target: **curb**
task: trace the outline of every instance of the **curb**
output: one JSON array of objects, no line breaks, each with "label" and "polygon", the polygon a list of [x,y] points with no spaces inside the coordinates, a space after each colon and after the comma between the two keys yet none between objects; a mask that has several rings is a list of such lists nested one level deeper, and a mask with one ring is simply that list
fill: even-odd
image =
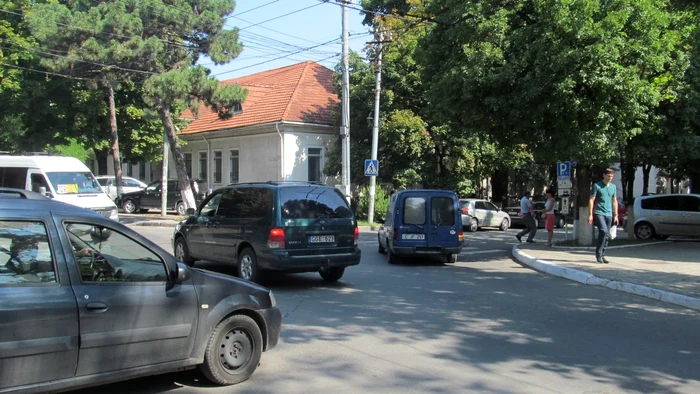
[{"label": "curb", "polygon": [[[626,245],[608,246],[607,245],[606,250],[615,249],[620,249],[638,247],[642,247],[654,245],[666,244],[673,243],[673,241],[658,241],[654,242],[633,244]],[[594,246],[552,246],[553,249],[568,250],[566,249],[577,250],[594,250],[597,248]]]},{"label": "curb", "polygon": [[592,274],[574,269],[557,265],[547,261],[538,259],[520,250],[518,245],[513,245],[512,254],[517,261],[538,271],[542,272],[574,281],[584,284],[605,287],[611,289],[649,298],[660,301],[673,304],[700,311],[700,299],[633,283],[616,281],[602,278]]}]

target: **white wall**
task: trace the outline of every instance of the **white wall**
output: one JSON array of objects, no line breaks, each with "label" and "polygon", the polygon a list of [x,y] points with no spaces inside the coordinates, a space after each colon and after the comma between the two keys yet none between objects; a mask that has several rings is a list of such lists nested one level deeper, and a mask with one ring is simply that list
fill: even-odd
[{"label": "white wall", "polygon": [[[329,150],[337,137],[334,135],[298,132],[284,132],[284,176],[285,180],[301,181],[308,181],[308,148],[321,148],[321,169],[323,170]],[[323,175],[322,182],[326,184],[332,184],[337,183],[336,177],[330,177]]]},{"label": "white wall", "polygon": [[[641,167],[637,167],[635,174],[635,177],[633,191],[633,197],[636,197],[642,195],[644,183],[643,180],[643,171]],[[648,193],[656,193],[656,179],[659,172],[659,169],[653,166],[650,171],[649,178]],[[616,185],[619,195],[622,196],[622,176],[621,171],[617,170],[614,177],[613,183]],[[615,168],[620,168],[620,163],[616,163]]]}]

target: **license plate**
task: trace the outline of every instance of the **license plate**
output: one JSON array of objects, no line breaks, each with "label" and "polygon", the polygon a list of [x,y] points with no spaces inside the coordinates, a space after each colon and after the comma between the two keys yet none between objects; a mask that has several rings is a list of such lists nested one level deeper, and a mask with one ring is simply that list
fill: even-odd
[{"label": "license plate", "polygon": [[517,216],[518,214],[518,212],[516,211],[511,211],[510,210],[509,215],[513,215]]},{"label": "license plate", "polygon": [[425,238],[425,234],[402,234],[402,239],[407,240],[424,240]]},{"label": "license plate", "polygon": [[309,236],[309,238],[308,242],[311,243],[330,243],[335,242],[335,236],[333,235],[321,235],[319,236]]}]

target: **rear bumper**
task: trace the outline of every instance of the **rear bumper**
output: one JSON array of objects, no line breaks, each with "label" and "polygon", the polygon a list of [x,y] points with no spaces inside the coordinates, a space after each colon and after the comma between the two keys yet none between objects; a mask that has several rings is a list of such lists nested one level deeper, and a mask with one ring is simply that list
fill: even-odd
[{"label": "rear bumper", "polygon": [[281,332],[282,316],[281,311],[276,307],[271,308],[260,311],[265,321],[267,329],[266,336],[266,347],[262,350],[266,351],[271,349],[275,347],[279,341],[280,333]]},{"label": "rear bumper", "polygon": [[313,272],[326,267],[345,267],[359,264],[361,259],[361,250],[356,248],[350,253],[326,254],[315,254],[291,255],[285,250],[276,250],[258,256],[258,263],[262,269],[266,270],[286,272]]},{"label": "rear bumper", "polygon": [[442,255],[459,254],[462,250],[462,246],[455,247],[430,247],[432,248],[424,247],[395,247],[391,248],[392,252],[397,255]]}]

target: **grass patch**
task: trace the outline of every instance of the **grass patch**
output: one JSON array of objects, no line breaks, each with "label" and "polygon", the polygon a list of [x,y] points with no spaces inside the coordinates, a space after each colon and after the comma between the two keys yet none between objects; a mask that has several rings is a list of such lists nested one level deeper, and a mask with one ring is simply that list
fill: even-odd
[{"label": "grass patch", "polygon": [[[613,240],[609,240],[608,246],[640,245],[658,241],[657,239],[652,241],[635,239],[619,238]],[[570,247],[596,247],[595,242],[589,245],[579,245],[577,241],[578,240],[570,239],[569,240],[557,241],[553,242],[555,246]]]}]

